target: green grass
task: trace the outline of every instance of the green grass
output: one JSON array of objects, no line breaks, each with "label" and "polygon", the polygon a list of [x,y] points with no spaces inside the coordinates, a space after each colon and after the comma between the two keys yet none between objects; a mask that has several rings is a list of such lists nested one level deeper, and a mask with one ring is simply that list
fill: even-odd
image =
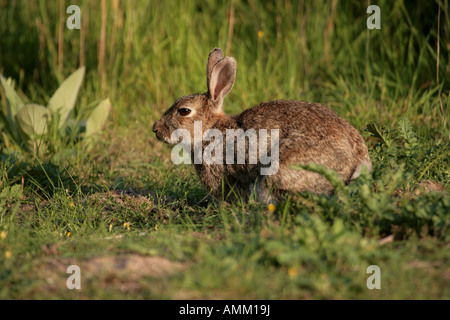
[{"label": "green grass", "polygon": [[[449,142],[450,90],[449,9],[447,0],[414,4],[404,1],[378,1],[382,14],[381,30],[366,29],[367,4],[360,1],[235,1],[220,3],[213,1],[105,1],[105,59],[99,58],[102,9],[101,1],[80,0],[83,31],[57,28],[69,16],[63,13],[69,2],[21,1],[0,1],[0,73],[15,80],[17,90],[25,101],[46,102],[59,83],[84,62],[87,72],[74,114],[81,119],[100,101],[109,96],[113,106],[107,126],[91,151],[74,148],[58,138],[47,139],[58,151],[38,158],[31,154],[14,154],[0,137],[0,299],[328,299],[450,299],[450,249]],[[238,65],[237,82],[225,102],[226,113],[237,113],[259,102],[285,98],[318,102],[328,105],[362,132],[371,153],[373,173],[364,173],[350,186],[341,186],[331,173],[315,167],[308,168],[327,176],[337,189],[333,197],[301,193],[284,199],[273,213],[262,204],[219,204],[212,201],[189,166],[174,166],[170,160],[170,149],[157,141],[151,131],[152,123],[181,95],[206,91],[205,65],[208,52],[217,46],[236,58]],[[66,289],[66,268],[74,263],[81,267],[82,290]],[[368,290],[366,267],[377,264],[381,269],[381,290]],[[438,3],[441,7],[438,34]],[[437,57],[437,36],[441,53]]]}]

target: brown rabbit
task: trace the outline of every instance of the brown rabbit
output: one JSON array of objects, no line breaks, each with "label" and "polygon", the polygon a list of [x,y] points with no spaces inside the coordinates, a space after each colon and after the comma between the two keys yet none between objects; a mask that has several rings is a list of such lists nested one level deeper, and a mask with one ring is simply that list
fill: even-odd
[{"label": "brown rabbit", "polygon": [[[261,203],[276,201],[279,196],[287,192],[308,191],[319,193],[328,193],[333,191],[331,184],[323,177],[317,173],[292,168],[293,165],[315,163],[336,171],[346,184],[357,177],[364,165],[370,171],[372,166],[367,148],[359,132],[346,121],[327,108],[319,104],[289,100],[266,102],[248,109],[239,115],[233,116],[226,115],[223,110],[223,99],[232,89],[236,76],[236,60],[231,57],[224,57],[222,51],[216,47],[209,55],[207,63],[207,81],[208,91],[203,94],[195,94],[179,98],[153,126],[153,131],[158,139],[169,144],[175,144],[179,141],[171,135],[176,129],[184,129],[191,137],[200,132],[201,140],[187,140],[191,147],[191,159],[199,160],[195,151],[205,152],[209,144],[222,143],[223,147],[216,148],[214,153],[226,154],[227,160],[220,162],[194,161],[195,169],[201,181],[214,197],[232,200],[240,196],[247,200],[253,193]],[[264,168],[268,168],[267,161],[250,159],[251,151],[258,149],[260,154],[270,154],[272,172],[262,174]],[[228,138],[229,132],[234,132],[237,139],[244,138],[244,144]],[[205,138],[208,132],[215,131],[214,140]],[[244,159],[239,161],[237,156],[243,150],[245,154]],[[227,137],[221,140],[216,137],[219,132]],[[266,145],[261,145],[262,138],[267,138]],[[201,131],[195,126],[201,123]],[[234,162],[228,161],[228,157],[233,158]],[[256,140],[251,139],[256,135]]]}]

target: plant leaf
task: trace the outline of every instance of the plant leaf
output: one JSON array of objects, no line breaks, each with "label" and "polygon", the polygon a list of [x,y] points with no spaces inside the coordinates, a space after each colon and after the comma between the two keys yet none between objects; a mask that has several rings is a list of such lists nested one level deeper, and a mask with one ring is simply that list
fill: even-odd
[{"label": "plant leaf", "polygon": [[85,67],[81,67],[76,71],[69,76],[60,86],[53,95],[49,101],[48,108],[53,112],[59,112],[61,116],[60,118],[59,129],[63,126],[69,115],[75,105],[76,99],[80,88],[82,83],[85,72]]},{"label": "plant leaf", "polygon": [[415,134],[413,130],[412,126],[410,122],[407,118],[404,117],[399,120],[398,125],[400,136],[405,139],[406,142],[411,143],[417,141],[413,138],[415,138]]},{"label": "plant leaf", "polygon": [[17,113],[15,117],[18,124],[20,128],[27,137],[33,139],[35,135],[41,135],[47,132],[47,126],[49,119],[50,121],[51,113],[46,107],[40,105],[34,104],[27,104],[22,107]]},{"label": "plant leaf", "polygon": [[0,122],[2,122],[2,135],[5,140],[4,140],[8,145],[14,149],[21,147],[26,150],[27,148],[22,135],[20,128],[16,122],[14,117],[17,112],[24,104],[21,98],[17,94],[14,89],[13,82],[11,78],[6,79],[0,75],[0,83],[3,89],[5,96],[6,100],[5,109],[1,110],[0,115]]},{"label": "plant leaf", "polygon": [[6,99],[7,103],[8,112],[7,116],[13,118],[21,107],[25,104],[22,100],[17,94],[13,87],[11,78],[6,79],[1,75],[0,74],[0,79],[1,85],[5,94]]},{"label": "plant leaf", "polygon": [[390,148],[392,140],[390,134],[383,126],[383,125],[376,121],[370,121],[367,126],[367,130],[371,133],[373,137],[375,137],[379,139],[389,148]]},{"label": "plant leaf", "polygon": [[111,104],[109,99],[106,99],[99,104],[92,112],[86,122],[86,131],[85,135],[86,137],[101,131],[105,124],[108,116],[111,109]]}]

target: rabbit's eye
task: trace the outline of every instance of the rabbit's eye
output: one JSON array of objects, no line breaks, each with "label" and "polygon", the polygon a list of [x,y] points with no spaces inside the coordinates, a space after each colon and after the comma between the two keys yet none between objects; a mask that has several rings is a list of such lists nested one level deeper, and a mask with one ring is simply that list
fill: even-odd
[{"label": "rabbit's eye", "polygon": [[180,108],[178,111],[181,116],[186,116],[190,114],[191,113],[191,109],[185,108]]}]

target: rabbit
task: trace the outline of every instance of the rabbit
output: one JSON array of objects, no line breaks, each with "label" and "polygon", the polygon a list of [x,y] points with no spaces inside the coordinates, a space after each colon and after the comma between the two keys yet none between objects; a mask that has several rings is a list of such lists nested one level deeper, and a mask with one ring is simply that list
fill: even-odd
[{"label": "rabbit", "polygon": [[[256,163],[249,161],[249,148],[254,146],[249,139],[245,139],[245,161],[230,163],[224,161],[220,163],[194,163],[195,170],[200,180],[209,192],[217,199],[231,202],[240,199],[250,200],[252,196],[256,196],[256,200],[266,204],[278,202],[283,194],[307,191],[330,194],[334,191],[327,179],[315,172],[293,169],[292,165],[315,163],[337,172],[346,185],[359,176],[364,165],[371,172],[372,166],[367,147],[361,135],[353,126],[326,107],[320,104],[290,100],[280,100],[262,103],[252,107],[235,116],[226,115],[223,110],[223,101],[235,83],[237,66],[234,57],[225,57],[221,49],[216,48],[209,54],[206,67],[207,85],[207,92],[202,94],[193,94],[179,98],[163,115],[160,120],[155,122],[152,129],[157,139],[170,145],[176,144],[171,134],[176,129],[185,129],[191,136],[195,135],[195,122],[201,123],[201,135],[212,129],[226,135],[231,130],[254,130],[260,139],[263,128],[267,131],[267,147],[277,138],[278,157],[274,158],[277,163],[276,170],[271,174],[261,174],[261,168],[266,167],[259,159]],[[204,138],[200,145],[191,142],[191,159],[195,157],[194,151],[196,147],[204,151],[209,144]],[[227,147],[223,139],[223,151]],[[259,145],[260,153],[265,148]],[[235,155],[239,151],[235,144]]]}]

